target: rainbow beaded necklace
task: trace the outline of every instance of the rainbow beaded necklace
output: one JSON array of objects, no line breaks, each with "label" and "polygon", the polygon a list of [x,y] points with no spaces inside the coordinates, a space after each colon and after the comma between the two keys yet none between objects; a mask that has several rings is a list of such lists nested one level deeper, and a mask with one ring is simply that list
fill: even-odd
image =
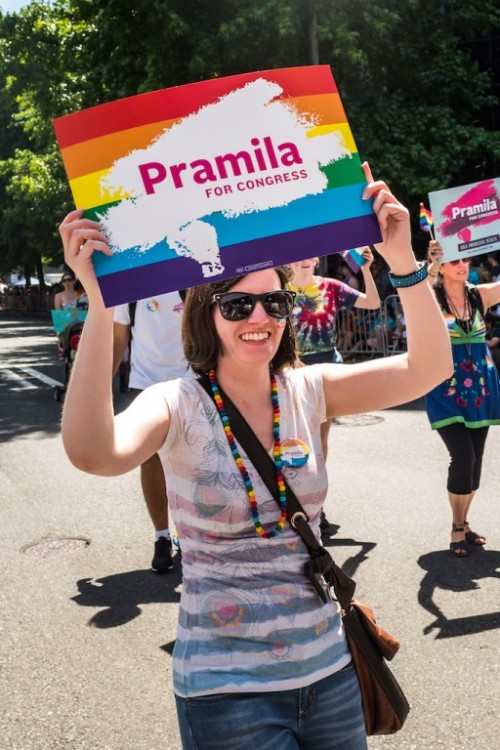
[{"label": "rainbow beaded necklace", "polygon": [[250,478],[239,453],[224,405],[214,370],[210,370],[209,377],[213,395],[234,460],[242,476],[247,492],[253,521],[256,531],[261,537],[266,539],[274,537],[280,534],[285,524],[287,516],[287,508],[286,489],[282,473],[280,434],[280,413],[276,377],[271,372],[271,397],[273,408],[273,457],[279,494],[279,503],[281,510],[280,518],[274,530],[270,532],[265,531],[260,521],[254,489]]}]

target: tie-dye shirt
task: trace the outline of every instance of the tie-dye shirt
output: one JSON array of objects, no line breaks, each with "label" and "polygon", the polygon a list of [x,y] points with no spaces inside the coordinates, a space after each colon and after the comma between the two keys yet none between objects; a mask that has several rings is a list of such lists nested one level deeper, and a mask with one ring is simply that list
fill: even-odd
[{"label": "tie-dye shirt", "polygon": [[[172,416],[168,438],[159,453],[167,478],[169,507],[181,541],[183,580],[176,642],[173,654],[174,692],[183,697],[222,693],[277,691],[307,686],[344,667],[350,660],[337,604],[323,603],[304,574],[304,565],[310,558],[304,543],[287,522],[281,534],[268,540],[256,535],[246,489],[234,460],[213,401],[197,382],[181,379],[161,386]],[[327,493],[327,476],[321,448],[320,425],[326,415],[323,386],[319,367],[313,366],[286,371],[277,378],[281,418],[280,431],[282,447],[299,439],[308,459],[305,464],[283,470],[309,516],[313,527],[319,535],[319,514]],[[260,519],[266,530],[273,530],[279,518],[279,508],[241,448],[240,453],[254,486]]]},{"label": "tie-dye shirt", "polygon": [[351,309],[359,298],[360,292],[336,279],[315,276],[312,283],[304,287],[298,287],[290,282],[290,288],[296,292],[294,311],[294,319],[297,336],[297,349],[300,356],[330,352],[335,348],[336,338],[336,313],[341,308]]}]

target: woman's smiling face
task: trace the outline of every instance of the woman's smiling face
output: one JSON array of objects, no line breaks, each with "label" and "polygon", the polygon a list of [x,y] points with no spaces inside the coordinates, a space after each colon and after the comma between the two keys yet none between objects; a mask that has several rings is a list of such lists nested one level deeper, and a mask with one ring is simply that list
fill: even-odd
[{"label": "woman's smiling face", "polygon": [[[269,364],[276,353],[285,328],[286,319],[277,319],[269,315],[259,301],[255,306],[249,317],[241,321],[234,322],[223,319],[216,302],[213,313],[216,330],[220,340],[221,358],[233,360],[243,365],[253,365],[261,363]],[[259,294],[281,289],[279,276],[272,268],[247,275],[228,290],[236,292]]]}]

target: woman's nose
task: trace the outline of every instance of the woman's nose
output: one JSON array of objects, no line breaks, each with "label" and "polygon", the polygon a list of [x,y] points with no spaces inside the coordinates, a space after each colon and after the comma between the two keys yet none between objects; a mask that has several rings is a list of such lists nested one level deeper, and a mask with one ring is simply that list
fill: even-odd
[{"label": "woman's nose", "polygon": [[253,310],[251,314],[248,319],[251,321],[259,321],[264,319],[268,320],[269,316],[264,307],[262,301],[257,301]]}]

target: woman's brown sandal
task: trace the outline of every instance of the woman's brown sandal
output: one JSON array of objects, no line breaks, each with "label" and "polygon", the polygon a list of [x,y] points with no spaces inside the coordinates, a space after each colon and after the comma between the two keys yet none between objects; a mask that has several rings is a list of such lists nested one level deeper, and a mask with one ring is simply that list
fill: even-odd
[{"label": "woman's brown sandal", "polygon": [[[462,540],[457,542],[451,542],[449,546],[450,550],[450,554],[455,557],[466,557],[470,555],[470,553],[467,547],[465,540]],[[464,524],[458,524],[452,523],[452,533],[464,531]]]},{"label": "woman's brown sandal", "polygon": [[[468,544],[476,546],[483,546],[486,542],[486,538],[482,535],[478,534],[470,529],[469,531],[465,533],[465,539]],[[469,526],[468,521],[464,521],[464,527],[465,525]]]}]

